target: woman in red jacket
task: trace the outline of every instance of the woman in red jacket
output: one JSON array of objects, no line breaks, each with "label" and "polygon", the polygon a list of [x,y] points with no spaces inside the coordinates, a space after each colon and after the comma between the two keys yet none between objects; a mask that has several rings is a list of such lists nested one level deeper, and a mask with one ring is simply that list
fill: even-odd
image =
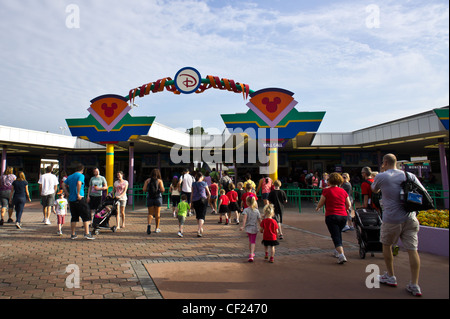
[{"label": "woman in red jacket", "polygon": [[351,205],[350,200],[346,191],[338,186],[344,182],[342,176],[338,173],[331,173],[328,180],[329,187],[323,189],[322,194],[316,209],[317,212],[325,204],[325,221],[335,246],[335,255],[338,259],[338,263],[342,264],[347,261],[344,252],[342,244],[342,230],[345,226],[347,221],[347,209],[349,209]]}]

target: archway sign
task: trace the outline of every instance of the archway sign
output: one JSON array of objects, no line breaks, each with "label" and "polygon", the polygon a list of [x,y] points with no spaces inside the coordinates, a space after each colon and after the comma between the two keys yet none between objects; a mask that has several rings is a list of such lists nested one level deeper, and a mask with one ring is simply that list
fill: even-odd
[{"label": "archway sign", "polygon": [[131,141],[141,135],[147,135],[156,116],[142,117],[134,117],[129,114],[136,97],[141,98],[152,93],[162,92],[164,89],[175,94],[182,94],[201,93],[211,88],[243,94],[245,100],[250,95],[249,109],[247,113],[227,114],[221,115],[226,127],[233,132],[240,131],[259,141],[268,148],[269,156],[269,170],[273,179],[277,178],[278,157],[277,152],[278,147],[282,147],[286,141],[307,132],[316,132],[326,112],[300,112],[295,109],[297,102],[292,97],[294,93],[280,88],[269,88],[256,91],[250,90],[249,85],[237,82],[233,80],[209,75],[203,78],[197,70],[191,67],[186,67],[179,70],[174,78],[166,77],[130,90],[127,96],[113,94],[101,95],[91,100],[91,104],[88,110],[89,114],[86,118],[76,119],[65,119],[72,135],[94,142],[106,144],[106,178],[109,185],[113,185],[114,144],[123,141]]}]

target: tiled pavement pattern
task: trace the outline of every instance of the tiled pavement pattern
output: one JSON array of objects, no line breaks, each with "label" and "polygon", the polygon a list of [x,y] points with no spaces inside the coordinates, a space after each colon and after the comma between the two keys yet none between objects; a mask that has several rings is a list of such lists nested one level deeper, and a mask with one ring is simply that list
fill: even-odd
[{"label": "tiled pavement pattern", "polygon": [[[196,221],[194,216],[187,218],[184,238],[177,237],[178,223],[169,210],[162,208],[161,233],[146,234],[146,208],[141,206],[134,211],[128,205],[126,219],[126,227],[114,233],[109,230],[102,230],[95,240],[84,240],[81,227],[77,228],[78,239],[70,240],[70,214],[66,218],[66,222],[63,228],[63,236],[56,235],[56,216],[52,215],[52,225],[43,225],[39,202],[28,203],[23,213],[23,229],[16,229],[15,225],[6,223],[0,227],[0,298],[134,298],[162,298],[143,264],[185,261],[205,261],[247,257],[248,241],[244,232],[239,231],[239,226],[218,224],[218,216],[208,214],[203,238],[196,238]],[[285,241],[277,250],[277,255],[304,254],[318,253],[330,250],[330,241],[328,237],[286,225],[285,234],[292,232],[303,232],[301,247],[293,242]],[[73,271],[65,268],[73,264],[78,265],[80,272],[80,287],[68,288],[65,281]],[[114,216],[109,224],[115,225]]]},{"label": "tiled pavement pattern", "polygon": [[[162,208],[161,233],[146,234],[147,208],[137,205],[135,211],[131,211],[131,206],[127,207],[126,228],[114,233],[109,230],[102,230],[95,240],[84,240],[81,227],[77,228],[78,239],[70,240],[70,213],[66,218],[62,236],[56,235],[56,217],[52,215],[52,225],[43,225],[40,205],[38,201],[27,204],[23,217],[23,227],[19,230],[12,224],[0,225],[0,299],[34,298],[59,299],[162,299],[163,295],[155,284],[156,282],[165,288],[173,273],[178,262],[183,268],[206,262],[237,261],[243,267],[248,255],[248,240],[245,232],[239,231],[239,226],[218,224],[218,215],[207,214],[204,237],[196,238],[196,220],[194,216],[187,218],[184,238],[177,237],[178,223],[169,210]],[[293,271],[291,265],[282,270],[282,265],[288,266],[286,257],[294,261],[303,256],[309,259],[318,257],[331,263],[332,243],[323,221],[323,213],[315,213],[310,209],[301,214],[295,208],[286,210],[284,229],[285,238],[277,249],[275,254],[285,261],[272,265],[278,267],[278,272]],[[448,259],[436,258],[430,255],[430,261],[424,260],[424,265],[429,269],[430,275],[439,277],[428,279],[424,268],[424,278],[432,285],[437,285],[448,277]],[[344,245],[346,252],[358,259],[358,250],[354,232],[344,235]],[[80,272],[80,287],[69,288],[66,284],[66,279],[74,277],[72,271],[65,271],[69,265],[77,265]],[[353,258],[352,263],[353,267],[363,267],[371,261],[359,261]],[[261,262],[263,249],[258,241],[256,258]],[[447,288],[441,287],[437,296],[448,296],[448,283]],[[406,255],[401,256],[403,267],[407,266]],[[403,298],[406,296],[400,293],[394,298]],[[214,279],[215,273],[204,274]],[[156,273],[155,282],[149,273]],[[361,291],[366,294],[368,290],[363,287]],[[372,299],[375,295],[372,292],[368,297]],[[111,225],[115,224],[114,216],[111,221]],[[377,262],[382,261],[378,254]],[[441,269],[446,271],[441,275]]]}]

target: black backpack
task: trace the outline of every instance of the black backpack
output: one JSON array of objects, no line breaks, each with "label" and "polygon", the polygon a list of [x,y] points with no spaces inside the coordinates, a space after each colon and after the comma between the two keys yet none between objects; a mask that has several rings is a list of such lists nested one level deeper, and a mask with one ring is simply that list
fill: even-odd
[{"label": "black backpack", "polygon": [[161,193],[159,186],[158,180],[152,179],[151,178],[148,184],[148,197],[152,199],[155,199],[160,197],[160,193]]},{"label": "black backpack", "polygon": [[405,172],[406,180],[401,184],[403,196],[402,200],[403,200],[405,210],[408,212],[411,212],[423,210],[434,209],[434,204],[433,200],[425,188],[421,185],[417,183],[410,177],[409,173]]}]

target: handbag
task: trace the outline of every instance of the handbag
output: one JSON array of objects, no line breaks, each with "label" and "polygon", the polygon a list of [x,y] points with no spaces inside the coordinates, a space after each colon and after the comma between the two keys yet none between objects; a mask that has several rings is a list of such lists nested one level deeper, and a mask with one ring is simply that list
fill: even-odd
[{"label": "handbag", "polygon": [[405,172],[406,179],[401,185],[401,189],[400,198],[403,202],[404,207],[407,212],[413,212],[423,210],[434,209],[434,205],[433,201],[431,197],[425,188],[420,184],[410,177],[409,173]]}]

